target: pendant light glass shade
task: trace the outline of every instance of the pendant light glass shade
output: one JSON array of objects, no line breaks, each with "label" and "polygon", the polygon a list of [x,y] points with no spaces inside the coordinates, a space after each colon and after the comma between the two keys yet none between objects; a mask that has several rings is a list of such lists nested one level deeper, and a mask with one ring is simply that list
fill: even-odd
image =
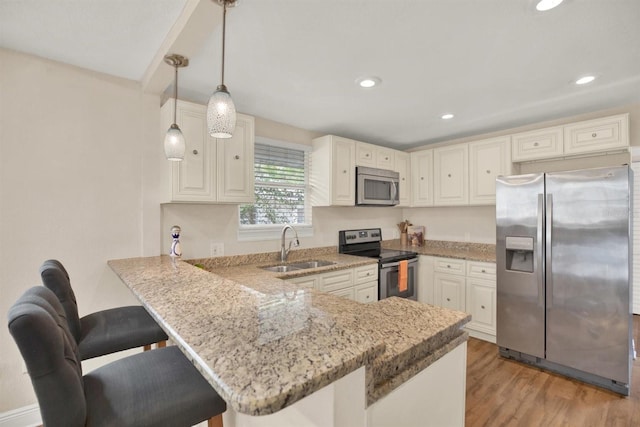
[{"label": "pendant light glass shade", "polygon": [[174,161],[183,161],[186,147],[185,139],[180,129],[176,123],[173,123],[168,130],[165,137],[164,142],[164,149],[167,160]]},{"label": "pendant light glass shade", "polygon": [[225,53],[226,21],[226,8],[235,6],[237,0],[212,0],[223,7],[222,44],[222,55],[221,84],[217,86],[216,90],[211,96],[208,103],[207,112],[207,119],[208,131],[211,136],[215,138],[231,138],[235,130],[236,120],[236,112],[235,105],[224,83]]},{"label": "pendant light glass shade", "polygon": [[229,93],[224,85],[219,85],[216,90],[211,96],[208,103],[207,114],[208,131],[211,136],[215,138],[231,138],[235,129],[236,121],[236,111],[234,103]]},{"label": "pendant light glass shade", "polygon": [[189,62],[188,58],[175,54],[166,55],[164,59],[166,63],[174,67],[175,71],[174,92],[174,99],[173,122],[166,133],[164,141],[164,150],[167,160],[174,161],[182,161],[184,158],[186,147],[185,139],[177,123],[177,110],[178,88],[178,68],[184,67],[188,66]]}]

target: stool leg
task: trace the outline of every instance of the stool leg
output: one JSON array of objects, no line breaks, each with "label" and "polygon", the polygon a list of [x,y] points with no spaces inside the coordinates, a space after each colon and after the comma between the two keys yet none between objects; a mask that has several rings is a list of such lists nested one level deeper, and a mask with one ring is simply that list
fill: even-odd
[{"label": "stool leg", "polygon": [[223,421],[222,414],[220,414],[216,416],[209,419],[208,422],[208,427],[223,427]]},{"label": "stool leg", "polygon": [[162,348],[166,347],[166,341],[164,340],[162,341],[161,341],[156,344],[156,348]]},{"label": "stool leg", "polygon": [[151,345],[144,345],[143,349],[144,351],[148,351],[151,350]]}]

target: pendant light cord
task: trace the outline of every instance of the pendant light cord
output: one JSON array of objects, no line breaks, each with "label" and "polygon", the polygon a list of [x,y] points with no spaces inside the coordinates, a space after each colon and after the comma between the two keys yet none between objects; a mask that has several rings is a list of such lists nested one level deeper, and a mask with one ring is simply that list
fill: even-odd
[{"label": "pendant light cord", "polygon": [[221,79],[221,83],[224,87],[224,80],[225,58],[225,45],[226,23],[226,9],[227,1],[225,0],[223,2],[223,12],[222,43],[222,66]]},{"label": "pendant light cord", "polygon": [[177,106],[178,86],[178,65],[177,62],[174,66],[175,72],[175,76],[174,83],[175,81],[174,90],[174,119],[173,123],[177,125]]}]

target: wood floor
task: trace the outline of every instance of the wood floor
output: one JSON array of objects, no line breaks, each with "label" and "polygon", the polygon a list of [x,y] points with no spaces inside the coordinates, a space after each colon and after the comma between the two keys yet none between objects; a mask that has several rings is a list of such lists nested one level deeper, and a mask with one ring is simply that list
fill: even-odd
[{"label": "wood floor", "polygon": [[487,426],[574,426],[578,427],[593,426],[640,426],[640,323],[640,316],[634,316],[634,336],[639,358],[634,361],[632,375],[632,389],[630,397],[623,397],[596,387],[499,357],[497,345],[471,338],[468,343],[467,372],[466,427]]}]

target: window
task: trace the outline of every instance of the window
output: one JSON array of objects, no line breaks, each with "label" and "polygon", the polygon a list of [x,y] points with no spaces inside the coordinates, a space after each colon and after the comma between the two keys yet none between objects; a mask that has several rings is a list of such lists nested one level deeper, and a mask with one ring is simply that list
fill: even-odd
[{"label": "window", "polygon": [[256,137],[254,152],[255,196],[255,203],[239,206],[240,229],[239,234],[240,240],[258,240],[262,238],[267,239],[278,237],[283,224],[288,223],[294,225],[301,236],[309,233],[300,233],[301,229],[305,228],[311,229],[311,210],[307,195],[309,176],[309,146],[287,143]]}]

